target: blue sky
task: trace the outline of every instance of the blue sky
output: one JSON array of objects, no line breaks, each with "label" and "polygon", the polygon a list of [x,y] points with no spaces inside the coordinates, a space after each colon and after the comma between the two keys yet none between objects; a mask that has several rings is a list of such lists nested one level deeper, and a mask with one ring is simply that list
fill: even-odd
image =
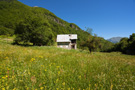
[{"label": "blue sky", "polygon": [[133,33],[135,33],[135,0],[17,0],[27,5],[32,6],[37,6],[45,8],[52,12],[57,16],[70,23],[74,23],[78,25],[81,29],[86,30],[85,27],[89,27],[93,29],[93,33],[96,33],[98,36],[103,37],[106,39],[113,37],[121,36],[122,37],[128,37]]}]

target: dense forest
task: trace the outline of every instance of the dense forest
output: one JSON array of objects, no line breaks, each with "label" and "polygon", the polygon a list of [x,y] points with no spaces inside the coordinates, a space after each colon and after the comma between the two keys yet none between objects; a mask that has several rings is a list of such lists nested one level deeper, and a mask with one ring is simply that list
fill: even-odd
[{"label": "dense forest", "polygon": [[0,35],[7,35],[11,36],[15,35],[14,43],[17,44],[24,44],[31,43],[34,45],[54,45],[55,41],[56,43],[56,38],[57,34],[77,34],[78,36],[77,45],[78,43],[78,48],[87,49],[88,49],[91,51],[106,51],[111,49],[113,45],[114,44],[110,42],[105,40],[106,39],[96,36],[96,35],[94,36],[78,27],[77,25],[73,23],[69,23],[63,20],[55,15],[51,12],[43,8],[39,7],[32,7],[25,5],[22,3],[16,0],[0,0]]}]

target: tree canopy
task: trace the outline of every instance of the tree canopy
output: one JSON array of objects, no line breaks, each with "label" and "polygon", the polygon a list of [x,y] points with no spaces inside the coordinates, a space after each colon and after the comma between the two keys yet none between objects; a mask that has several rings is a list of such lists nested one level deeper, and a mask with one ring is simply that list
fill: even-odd
[{"label": "tree canopy", "polygon": [[23,44],[27,43],[29,42],[34,44],[32,45],[53,45],[54,41],[54,36],[52,32],[51,28],[49,28],[47,24],[49,24],[43,20],[39,18],[35,18],[29,17],[31,18],[26,18],[25,21],[20,22],[17,26],[15,30],[16,37],[15,40],[14,44],[15,43],[20,44],[18,43],[23,42]]}]

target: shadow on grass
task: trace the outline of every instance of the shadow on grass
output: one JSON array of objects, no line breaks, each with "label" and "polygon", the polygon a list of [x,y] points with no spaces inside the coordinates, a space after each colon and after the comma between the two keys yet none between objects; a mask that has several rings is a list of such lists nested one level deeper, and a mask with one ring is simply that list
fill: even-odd
[{"label": "shadow on grass", "polygon": [[14,45],[26,47],[31,47],[35,45],[25,44],[19,44],[11,43],[11,45]]},{"label": "shadow on grass", "polygon": [[116,51],[102,51],[100,52],[107,53],[111,53],[115,52],[120,53],[126,55],[135,55],[135,52],[131,52],[130,50],[130,52],[126,52]]}]

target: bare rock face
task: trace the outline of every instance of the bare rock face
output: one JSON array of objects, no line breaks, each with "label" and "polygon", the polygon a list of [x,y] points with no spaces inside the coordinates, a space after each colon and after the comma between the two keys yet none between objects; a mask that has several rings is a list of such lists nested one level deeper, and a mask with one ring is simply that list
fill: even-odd
[{"label": "bare rock face", "polygon": [[72,24],[70,24],[71,29],[72,28],[74,28],[76,27]]},{"label": "bare rock face", "polygon": [[61,23],[59,19],[56,18],[53,20],[62,26],[64,26],[64,27],[66,26],[62,23]]},{"label": "bare rock face", "polygon": [[[66,27],[64,26],[66,25],[61,22],[60,21],[58,18],[54,18],[53,21],[54,21],[64,27]],[[71,22],[70,27],[76,30],[79,30],[79,28],[73,24]]]},{"label": "bare rock face", "polygon": [[59,19],[56,18],[53,20],[59,24],[60,23]]},{"label": "bare rock face", "polygon": [[72,24],[70,24],[71,29],[72,28],[75,28],[75,30],[78,30],[78,27],[77,27]]},{"label": "bare rock face", "polygon": [[78,30],[77,26],[75,29]]}]

